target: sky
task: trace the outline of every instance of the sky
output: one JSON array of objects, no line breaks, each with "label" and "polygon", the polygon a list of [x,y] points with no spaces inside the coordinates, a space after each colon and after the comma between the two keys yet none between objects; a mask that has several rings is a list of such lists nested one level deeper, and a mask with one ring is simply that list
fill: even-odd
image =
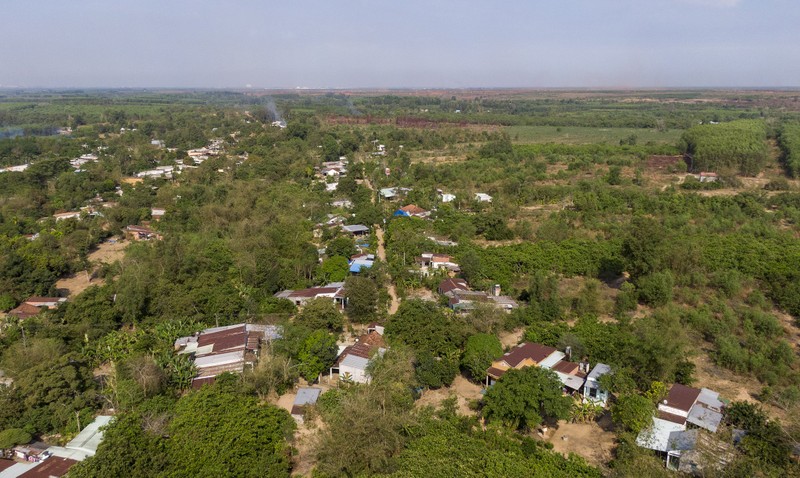
[{"label": "sky", "polygon": [[0,0],[0,87],[32,87],[361,88],[585,87],[590,88],[678,87],[800,87],[800,0],[429,0],[290,0],[282,2],[257,0]]}]

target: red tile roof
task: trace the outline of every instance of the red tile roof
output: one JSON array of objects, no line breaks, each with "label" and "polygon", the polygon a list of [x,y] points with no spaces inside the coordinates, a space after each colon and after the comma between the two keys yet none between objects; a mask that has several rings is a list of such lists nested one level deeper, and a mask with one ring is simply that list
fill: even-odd
[{"label": "red tile roof", "polygon": [[375,350],[387,347],[383,338],[378,332],[373,331],[373,332],[361,336],[356,343],[345,348],[337,360],[337,364],[347,356],[352,355],[368,359],[374,354]]},{"label": "red tile roof", "polygon": [[698,389],[676,383],[671,388],[665,400],[665,405],[670,407],[688,412],[699,396],[701,391]]},{"label": "red tile roof", "polygon": [[519,345],[509,352],[503,355],[502,359],[512,367],[517,367],[520,363],[526,359],[531,359],[537,364],[558,350],[556,348],[534,343],[527,342]]},{"label": "red tile roof", "polygon": [[458,278],[449,278],[442,281],[439,285],[438,289],[440,294],[445,294],[454,290],[459,289],[465,290],[469,290],[469,286],[465,280]]},{"label": "red tile roof", "polygon": [[423,214],[424,213],[428,212],[428,211],[417,206],[413,204],[410,204],[399,209],[411,215]]},{"label": "red tile roof", "polygon": [[17,307],[9,311],[8,314],[16,317],[20,319],[26,319],[35,316],[39,314],[41,310],[40,308],[26,303],[22,303]]}]

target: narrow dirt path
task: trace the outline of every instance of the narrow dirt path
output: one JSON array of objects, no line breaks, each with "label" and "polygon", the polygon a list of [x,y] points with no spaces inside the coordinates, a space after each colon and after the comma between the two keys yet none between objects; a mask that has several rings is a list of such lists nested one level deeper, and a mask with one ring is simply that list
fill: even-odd
[{"label": "narrow dirt path", "polygon": [[[396,288],[390,275],[387,274],[389,281],[388,291],[391,301],[388,312],[390,316],[394,314],[398,311],[400,301],[397,295]],[[377,224],[373,226],[378,241],[377,250],[377,257],[386,264],[386,258],[384,236],[383,229]],[[369,189],[374,192],[375,190],[367,175],[362,172],[362,183]],[[371,199],[373,204],[375,203],[375,196],[373,195]]]},{"label": "narrow dirt path", "polygon": [[[378,225],[374,226],[376,236],[378,240],[377,255],[381,261],[386,262],[386,257],[384,241],[384,234],[382,228]],[[391,300],[391,301],[388,313],[391,315],[395,314],[398,310],[400,301],[396,292],[396,288],[389,275],[390,283],[388,290]]]}]

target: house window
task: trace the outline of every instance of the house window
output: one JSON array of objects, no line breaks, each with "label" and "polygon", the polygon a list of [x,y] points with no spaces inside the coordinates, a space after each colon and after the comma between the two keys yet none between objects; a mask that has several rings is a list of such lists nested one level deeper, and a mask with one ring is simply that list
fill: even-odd
[{"label": "house window", "polygon": [[589,397],[592,398],[597,398],[597,395],[598,389],[594,388],[590,388],[589,391]]}]

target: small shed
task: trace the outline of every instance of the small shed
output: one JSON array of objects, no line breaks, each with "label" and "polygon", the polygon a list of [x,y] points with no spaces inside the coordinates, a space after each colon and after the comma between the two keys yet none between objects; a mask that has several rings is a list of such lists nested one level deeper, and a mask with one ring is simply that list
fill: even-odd
[{"label": "small shed", "polygon": [[299,389],[291,410],[292,417],[299,423],[303,423],[303,416],[305,411],[305,407],[316,403],[322,391],[320,388],[304,387]]}]

